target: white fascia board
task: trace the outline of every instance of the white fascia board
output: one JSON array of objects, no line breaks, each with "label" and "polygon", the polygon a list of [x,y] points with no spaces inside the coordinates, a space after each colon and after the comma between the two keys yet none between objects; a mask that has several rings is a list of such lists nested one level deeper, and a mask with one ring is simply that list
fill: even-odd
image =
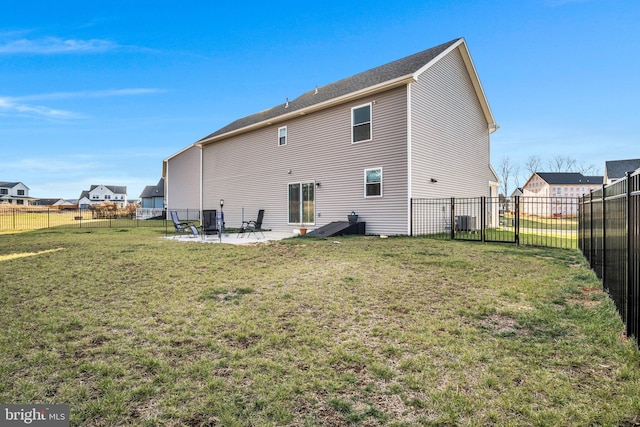
[{"label": "white fascia board", "polygon": [[164,159],[163,162],[167,162],[172,159],[194,147],[199,147],[198,144],[194,143],[187,146],[175,153]]},{"label": "white fascia board", "polygon": [[490,163],[489,166],[490,171],[493,175],[495,179],[496,180],[492,182],[496,182],[499,183],[500,181],[498,175]]},{"label": "white fascia board", "polygon": [[316,104],[275,117],[219,135],[206,139],[200,141],[194,144],[201,147],[217,141],[223,139],[274,124],[321,110],[359,98],[392,89],[409,83],[415,81],[414,75],[406,75],[357,91],[353,92]]}]

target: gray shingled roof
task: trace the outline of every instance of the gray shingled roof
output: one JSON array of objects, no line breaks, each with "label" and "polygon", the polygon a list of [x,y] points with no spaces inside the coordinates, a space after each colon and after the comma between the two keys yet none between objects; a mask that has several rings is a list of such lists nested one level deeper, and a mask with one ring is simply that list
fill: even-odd
[{"label": "gray shingled roof", "polygon": [[143,191],[140,195],[140,198],[164,197],[164,178],[161,178],[157,184],[153,186],[146,186]]},{"label": "gray shingled roof", "polygon": [[555,184],[559,185],[566,184],[603,184],[603,176],[585,176],[580,173],[568,172],[536,172],[543,180],[549,184]]},{"label": "gray shingled roof", "polygon": [[605,164],[606,175],[608,179],[617,179],[621,178],[625,176],[627,171],[634,171],[640,168],[640,159],[629,159],[625,160],[606,161]]},{"label": "gray shingled roof", "polygon": [[[105,187],[114,193],[119,194],[126,194],[127,192],[127,188],[128,187],[124,186],[102,185]],[[93,190],[101,185],[91,185],[89,192],[93,191]]]},{"label": "gray shingled roof", "polygon": [[19,182],[0,182],[0,187],[7,188],[12,188],[21,183]]},{"label": "gray shingled roof", "polygon": [[383,65],[307,92],[295,99],[260,112],[237,120],[225,126],[200,140],[201,141],[271,119],[333,99],[371,87],[388,81],[415,73],[460,39],[458,38],[432,48]]}]

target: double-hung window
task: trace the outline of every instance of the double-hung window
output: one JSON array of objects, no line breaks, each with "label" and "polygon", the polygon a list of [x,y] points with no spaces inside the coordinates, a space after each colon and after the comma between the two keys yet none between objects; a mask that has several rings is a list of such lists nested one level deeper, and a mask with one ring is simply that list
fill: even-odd
[{"label": "double-hung window", "polygon": [[359,106],[352,108],[352,143],[355,143],[364,141],[368,141],[372,139],[372,126],[371,103]]},{"label": "double-hung window", "polygon": [[278,146],[282,146],[287,144],[287,127],[286,126],[278,128]]},{"label": "double-hung window", "polygon": [[374,169],[366,169],[364,173],[365,197],[382,197],[382,168],[376,168]]}]

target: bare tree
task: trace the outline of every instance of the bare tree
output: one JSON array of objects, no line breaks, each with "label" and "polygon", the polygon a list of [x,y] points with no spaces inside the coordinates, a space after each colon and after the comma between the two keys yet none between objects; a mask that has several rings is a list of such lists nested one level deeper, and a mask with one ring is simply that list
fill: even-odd
[{"label": "bare tree", "polygon": [[513,167],[512,171],[514,178],[515,187],[518,188],[521,186],[520,181],[520,165],[518,164],[514,164]]},{"label": "bare tree", "polygon": [[500,188],[502,193],[504,197],[509,197],[509,182],[510,178],[514,175],[515,167],[510,158],[505,156],[501,160],[499,166],[499,177],[501,181]]},{"label": "bare tree", "polygon": [[525,166],[530,175],[532,175],[537,172],[541,172],[542,165],[542,161],[540,157],[536,155],[533,155],[528,157],[525,163]]},{"label": "bare tree", "polygon": [[549,172],[576,172],[576,160],[570,157],[559,155],[548,161]]},{"label": "bare tree", "polygon": [[583,163],[585,162],[581,162],[576,165],[576,172],[578,172],[586,176],[595,174],[597,169],[595,165],[594,164],[586,165]]}]

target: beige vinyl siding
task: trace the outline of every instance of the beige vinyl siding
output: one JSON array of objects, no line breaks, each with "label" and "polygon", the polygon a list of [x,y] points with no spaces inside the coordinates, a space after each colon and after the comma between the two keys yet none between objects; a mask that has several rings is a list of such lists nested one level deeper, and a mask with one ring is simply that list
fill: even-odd
[{"label": "beige vinyl siding", "polygon": [[[411,198],[471,197],[487,196],[489,192],[489,181],[495,179],[490,171],[489,142],[488,124],[460,53],[458,49],[455,49],[418,76],[417,82],[410,84],[412,138],[411,145]],[[431,178],[437,179],[436,183],[431,183]]]},{"label": "beige vinyl siding", "polygon": [[[227,228],[240,226],[243,207],[246,219],[255,219],[259,209],[265,209],[264,228],[289,231],[299,226],[288,223],[288,184],[299,182],[319,182],[320,186],[315,188],[315,225],[308,228],[315,228],[333,221],[346,221],[349,213],[354,210],[367,225],[367,232],[375,234],[407,234],[407,168],[406,87],[401,87],[272,125],[207,145],[203,149],[203,208],[208,209],[219,208],[219,199],[225,199],[224,211]],[[372,141],[351,144],[351,107],[372,102]],[[383,168],[383,197],[364,198],[364,169]],[[287,145],[278,147],[278,127],[287,126]]]},{"label": "beige vinyl siding", "polygon": [[167,163],[166,196],[167,207],[170,210],[180,209],[199,210],[200,204],[200,151],[199,147],[193,146],[168,159]]}]

